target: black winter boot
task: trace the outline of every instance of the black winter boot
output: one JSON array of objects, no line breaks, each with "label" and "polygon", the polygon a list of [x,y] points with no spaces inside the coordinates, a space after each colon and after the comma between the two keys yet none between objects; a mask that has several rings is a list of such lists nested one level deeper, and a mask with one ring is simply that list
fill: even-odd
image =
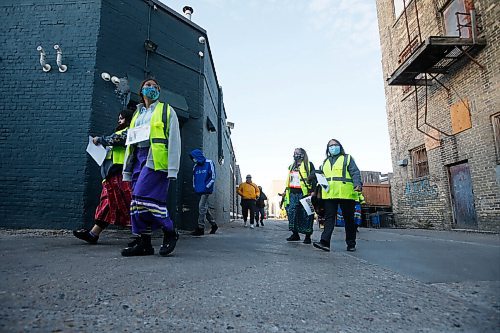
[{"label": "black winter boot", "polygon": [[311,235],[310,234],[306,234],[305,237],[304,241],[302,242],[305,244],[310,244],[312,243],[311,239]]},{"label": "black winter boot", "polygon": [[174,230],[170,231],[165,231],[164,229],[163,233],[164,231],[163,243],[158,253],[162,256],[166,256],[173,252],[175,248],[177,240],[179,239],[179,235],[177,231]]},{"label": "black winter boot", "polygon": [[131,236],[131,240],[127,245],[127,247],[132,247],[139,243],[140,241],[140,236],[133,236],[132,238]]},{"label": "black winter boot", "polygon": [[190,233],[190,235],[195,236],[203,236],[204,234],[204,228],[201,228],[197,227],[194,231]]},{"label": "black winter boot", "polygon": [[154,253],[154,249],[151,244],[151,235],[141,234],[139,239],[138,241],[134,246],[125,248],[121,251],[122,256],[127,256],[125,257],[134,256],[140,256],[153,255]]},{"label": "black winter boot", "polygon": [[89,243],[90,244],[97,244],[97,242],[99,238],[99,236],[93,236],[90,234],[90,230],[86,229],[82,229],[78,230],[74,230],[73,233],[74,236]]},{"label": "black winter boot", "polygon": [[216,223],[214,223],[211,227],[210,234],[215,234],[218,229],[218,227]]},{"label": "black winter boot", "polygon": [[291,241],[300,241],[300,237],[298,233],[297,232],[293,232],[291,236],[286,239],[286,240],[290,242]]}]

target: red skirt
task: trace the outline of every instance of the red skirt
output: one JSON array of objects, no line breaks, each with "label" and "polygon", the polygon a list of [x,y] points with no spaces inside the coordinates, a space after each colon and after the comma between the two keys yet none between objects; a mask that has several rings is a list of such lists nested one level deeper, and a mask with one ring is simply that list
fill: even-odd
[{"label": "red skirt", "polygon": [[100,198],[100,202],[95,213],[95,220],[103,221],[110,224],[125,226],[130,226],[130,213],[131,191],[129,183],[122,180],[122,175],[119,173],[109,177],[102,182],[102,190]]}]

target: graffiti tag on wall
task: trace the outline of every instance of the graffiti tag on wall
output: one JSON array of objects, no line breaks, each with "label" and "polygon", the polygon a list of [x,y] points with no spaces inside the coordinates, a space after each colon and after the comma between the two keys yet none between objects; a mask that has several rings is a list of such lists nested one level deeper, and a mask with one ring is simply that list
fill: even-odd
[{"label": "graffiti tag on wall", "polygon": [[405,188],[404,194],[407,200],[411,207],[418,207],[425,206],[427,200],[437,198],[438,194],[438,189],[437,185],[431,185],[428,179],[421,179],[423,180],[411,181],[407,182]]}]

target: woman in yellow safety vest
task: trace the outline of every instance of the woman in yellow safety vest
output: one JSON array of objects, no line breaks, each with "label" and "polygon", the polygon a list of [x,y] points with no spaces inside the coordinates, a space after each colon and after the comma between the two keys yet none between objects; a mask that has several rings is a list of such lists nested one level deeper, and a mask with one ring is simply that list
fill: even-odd
[{"label": "woman in yellow safety vest", "polygon": [[328,142],[326,153],[326,157],[320,169],[320,173],[323,173],[328,183],[328,191],[323,187],[321,195],[325,209],[325,226],[319,242],[314,242],[312,246],[326,251],[330,251],[330,241],[334,228],[338,207],[341,208],[345,222],[345,228],[347,251],[355,251],[356,247],[356,227],[354,219],[355,205],[359,197],[358,192],[362,191],[362,184],[360,172],[354,160],[350,155],[346,154],[342,146],[338,140],[333,139]]},{"label": "woman in yellow safety vest", "polygon": [[156,79],[147,79],[141,83],[139,94],[143,103],[138,105],[135,113],[132,119],[128,133],[123,174],[124,180],[131,181],[132,189],[132,199],[130,209],[132,228],[132,233],[139,236],[137,240],[122,250],[122,256],[133,256],[154,255],[154,250],[151,244],[151,233],[156,229],[163,229],[163,244],[160,249],[159,254],[164,257],[174,250],[178,237],[172,220],[167,209],[167,195],[170,181],[176,179],[179,170],[181,149],[181,140],[178,119],[175,112],[170,105],[159,101],[161,87]]},{"label": "woman in yellow safety vest", "polygon": [[125,109],[120,112],[118,119],[118,125],[114,133],[108,136],[93,137],[93,143],[96,145],[102,145],[108,149],[107,155],[101,166],[102,186],[100,201],[94,215],[95,224],[92,229],[82,229],[73,231],[74,236],[91,244],[96,244],[102,231],[107,228],[109,224],[126,226],[130,224],[130,219],[129,210],[131,198],[131,190],[128,182],[122,181],[122,172],[125,149],[125,143],[127,135],[127,131],[134,111],[129,109]]},{"label": "woman in yellow safety vest", "polygon": [[293,155],[294,161],[289,167],[284,202],[287,213],[289,224],[289,229],[293,234],[285,240],[290,241],[300,241],[299,233],[305,234],[304,244],[311,244],[311,237],[313,230],[313,223],[314,215],[308,215],[300,202],[300,200],[307,196],[312,192],[313,186],[308,179],[311,173],[315,171],[314,165],[309,161],[306,151],[302,148],[296,148]]}]

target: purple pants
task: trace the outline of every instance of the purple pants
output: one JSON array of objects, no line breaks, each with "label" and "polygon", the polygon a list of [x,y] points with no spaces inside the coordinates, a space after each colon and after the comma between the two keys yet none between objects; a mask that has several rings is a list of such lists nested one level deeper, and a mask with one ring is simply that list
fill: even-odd
[{"label": "purple pants", "polygon": [[167,208],[167,196],[169,185],[168,172],[156,171],[147,167],[146,164],[149,148],[137,148],[135,152],[136,157],[133,169],[132,180],[132,198],[130,210],[132,229],[132,233],[139,234],[162,228],[162,229],[170,231],[174,230],[173,222],[169,215]]}]

